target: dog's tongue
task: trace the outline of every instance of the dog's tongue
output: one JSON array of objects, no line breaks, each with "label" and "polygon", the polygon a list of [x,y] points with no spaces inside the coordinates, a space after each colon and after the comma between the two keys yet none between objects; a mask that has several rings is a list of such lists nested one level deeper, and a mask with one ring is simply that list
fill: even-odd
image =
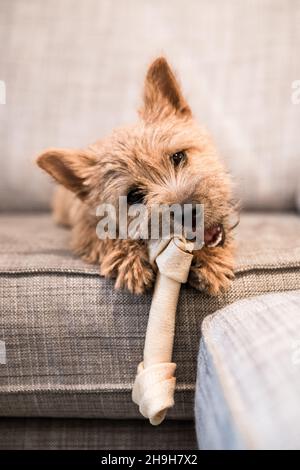
[{"label": "dog's tongue", "polygon": [[204,230],[204,239],[205,245],[213,247],[219,245],[223,240],[223,229],[221,225],[220,224],[216,224],[209,228]]}]

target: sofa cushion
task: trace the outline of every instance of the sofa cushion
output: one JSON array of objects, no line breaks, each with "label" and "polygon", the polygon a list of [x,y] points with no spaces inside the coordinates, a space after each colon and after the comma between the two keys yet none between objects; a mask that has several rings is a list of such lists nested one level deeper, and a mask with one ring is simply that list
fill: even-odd
[{"label": "sofa cushion", "polygon": [[[137,296],[114,290],[112,281],[99,277],[98,266],[85,264],[68,250],[69,231],[54,225],[50,215],[2,215],[0,219],[0,339],[6,344],[6,364],[0,364],[0,416],[57,416],[119,418],[141,417],[131,399],[131,390],[137,366],[142,357],[151,294]],[[244,214],[237,230],[238,246],[236,277],[229,292],[215,299],[183,285],[177,315],[174,361],[178,362],[176,404],[169,414],[170,418],[189,419],[193,418],[193,402],[197,354],[202,320],[205,316],[238,299],[274,291],[300,289],[300,217],[292,214]]]},{"label": "sofa cushion", "polygon": [[201,449],[300,449],[300,409],[299,405],[300,385],[299,369],[300,365],[300,291],[293,292],[269,294],[250,299],[244,299],[226,307],[205,319],[202,326],[202,334],[198,365],[197,385],[195,407],[198,442]]}]

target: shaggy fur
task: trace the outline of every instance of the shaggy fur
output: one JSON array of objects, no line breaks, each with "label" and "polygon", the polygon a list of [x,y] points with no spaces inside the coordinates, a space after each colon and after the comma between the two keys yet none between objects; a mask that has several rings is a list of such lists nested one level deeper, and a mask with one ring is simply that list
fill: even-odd
[{"label": "shaggy fur", "polygon": [[[190,109],[183,96],[173,73],[165,59],[159,57],[151,65],[146,76],[144,89],[143,104],[139,112],[140,119],[136,125],[117,129],[108,137],[83,150],[49,149],[38,157],[37,163],[61,184],[54,198],[54,215],[56,222],[72,227],[72,250],[89,263],[99,263],[101,275],[116,279],[115,288],[125,288],[134,293],[140,293],[152,285],[155,274],[148,258],[147,242],[140,240],[99,240],[96,234],[96,207],[102,202],[111,203],[117,207],[119,195],[125,196],[134,188],[141,190],[145,196],[144,202],[150,207],[155,203],[161,204],[186,203],[191,202],[204,204],[206,231],[218,224],[223,226],[225,237],[223,243],[215,247],[205,246],[195,253],[189,279],[191,285],[210,294],[215,295],[227,289],[233,276],[233,246],[229,220],[232,211],[230,178],[224,169],[212,140],[207,132],[195,122]],[[187,159],[176,167],[170,156],[179,151],[184,151]]]}]

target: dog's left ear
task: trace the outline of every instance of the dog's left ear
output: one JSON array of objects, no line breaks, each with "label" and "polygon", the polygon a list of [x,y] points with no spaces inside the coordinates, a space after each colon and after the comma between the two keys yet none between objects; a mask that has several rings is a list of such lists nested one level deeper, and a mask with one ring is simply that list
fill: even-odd
[{"label": "dog's left ear", "polygon": [[85,151],[68,149],[48,149],[38,156],[37,163],[41,168],[47,172],[58,182],[77,195],[80,199],[84,200],[89,193],[89,180],[94,171],[97,159],[93,153],[89,151]]},{"label": "dog's left ear", "polygon": [[193,116],[191,110],[184,98],[181,92],[180,87],[168,63],[164,57],[158,57],[151,65],[148,70],[145,81],[143,102],[143,106],[140,112],[141,117],[146,121],[153,121],[170,117],[172,115],[185,118]]}]

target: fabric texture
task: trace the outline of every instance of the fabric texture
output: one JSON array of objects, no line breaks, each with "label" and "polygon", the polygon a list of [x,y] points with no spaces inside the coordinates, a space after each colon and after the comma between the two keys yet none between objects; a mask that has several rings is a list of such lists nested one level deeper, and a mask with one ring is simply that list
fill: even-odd
[{"label": "fabric texture", "polygon": [[[0,220],[0,338],[6,344],[6,364],[0,364],[0,416],[127,418],[141,418],[136,405],[132,403],[131,392],[137,365],[142,357],[144,341],[152,295],[135,296],[125,292],[114,290],[112,281],[99,277],[99,266],[87,265],[73,255],[68,248],[69,232],[54,225],[49,215],[1,215]],[[173,361],[177,363],[175,405],[167,415],[174,419],[193,419],[194,394],[196,375],[196,362],[202,321],[205,316],[239,299],[269,292],[300,289],[300,217],[296,214],[267,215],[268,214],[243,214],[237,231],[238,245],[236,276],[231,289],[224,295],[214,298],[186,286],[182,287],[177,311]]]},{"label": "fabric texture", "polygon": [[300,2],[291,0],[227,0],[223,2],[216,0],[172,0],[151,1],[129,0],[53,0],[46,2],[35,0],[0,0],[0,79],[6,82],[6,105],[0,105],[0,210],[48,208],[51,186],[50,179],[33,164],[34,156],[47,147],[84,147],[110,132],[116,126],[130,123],[136,119],[136,109],[140,101],[145,71],[150,61],[160,54],[165,54],[178,72],[187,98],[196,116],[211,132],[237,183],[244,207],[275,208],[287,208],[295,206],[295,190],[299,184],[300,146],[299,135],[300,105],[293,104],[294,83],[300,76]]},{"label": "fabric texture", "polygon": [[194,423],[186,421],[169,421],[164,423],[158,428],[152,428],[146,421],[122,420],[46,419],[31,419],[1,418],[0,423],[0,450],[123,450],[188,450],[197,448]]},{"label": "fabric texture", "polygon": [[202,326],[202,336],[199,355],[195,407],[198,442],[201,449],[300,449],[300,408],[299,404],[300,384],[300,290],[292,292],[271,294],[243,300],[226,307],[205,319]]}]

